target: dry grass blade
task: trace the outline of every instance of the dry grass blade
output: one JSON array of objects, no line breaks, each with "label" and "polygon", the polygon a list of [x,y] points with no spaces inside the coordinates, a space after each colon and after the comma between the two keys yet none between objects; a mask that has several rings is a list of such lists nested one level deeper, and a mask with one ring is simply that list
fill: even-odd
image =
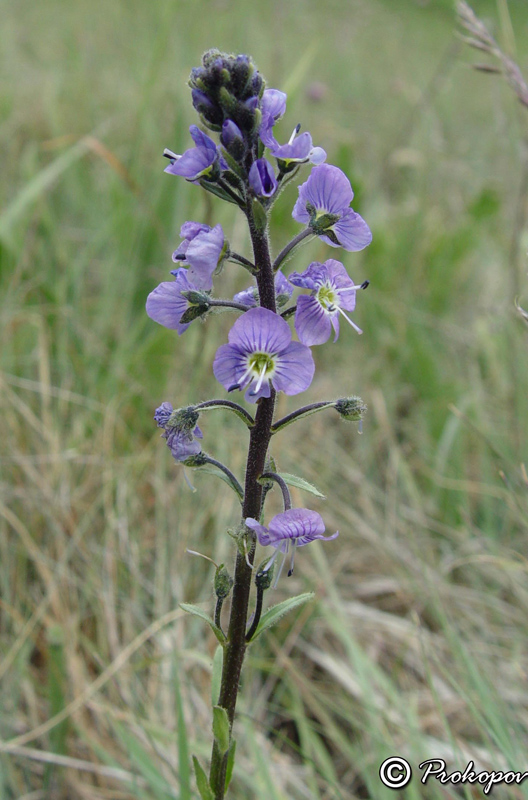
[{"label": "dry grass blade", "polygon": [[493,73],[502,72],[522,104],[528,108],[528,86],[517,64],[501,49],[484,24],[477,16],[465,0],[460,0],[457,4],[457,11],[461,24],[468,31],[469,35],[462,38],[470,46],[485,52],[499,61],[501,66],[501,70],[481,64],[474,65],[477,70]]}]

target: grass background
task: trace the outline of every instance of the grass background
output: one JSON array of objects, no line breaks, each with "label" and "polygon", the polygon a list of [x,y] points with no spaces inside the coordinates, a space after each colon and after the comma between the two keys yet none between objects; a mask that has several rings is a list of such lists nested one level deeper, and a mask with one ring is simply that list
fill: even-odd
[{"label": "grass background", "polygon": [[[528,735],[528,583],[526,571],[528,399],[527,330],[514,305],[517,296],[526,307],[527,117],[502,79],[470,70],[479,55],[456,42],[453,6],[446,0],[345,0],[242,3],[238,0],[3,2],[0,59],[0,144],[3,164],[0,188],[0,736],[12,749],[0,754],[0,798],[13,799],[195,798],[188,753],[207,761],[210,745],[210,681],[216,642],[202,623],[177,609],[182,600],[212,608],[212,565],[184,553],[187,546],[230,564],[233,549],[225,530],[237,521],[237,503],[213,477],[194,475],[197,492],[191,493],[152,423],[152,411],[165,399],[176,406],[222,394],[211,373],[212,358],[233,320],[226,314],[195,325],[181,338],[151,322],[143,311],[147,293],[167,276],[183,220],[221,222],[236,251],[250,252],[241,218],[194,187],[162,173],[162,147],[184,151],[193,114],[185,79],[210,46],[252,54],[270,85],[288,91],[290,104],[278,138],[285,139],[298,120],[349,176],[356,193],[354,206],[373,228],[374,243],[360,255],[334,251],[318,242],[305,248],[293,265],[300,270],[312,259],[341,258],[356,281],[371,280],[354,316],[365,335],[344,329],[338,343],[315,349],[317,375],[303,402],[356,393],[370,406],[362,435],[330,413],[301,422],[277,437],[273,452],[281,468],[312,480],[328,497],[325,503],[295,491],[295,502],[319,509],[338,541],[300,551],[294,577],[282,580],[269,603],[312,588],[318,599],[250,648],[235,731],[239,743],[232,798],[391,798],[377,776],[380,762],[389,755],[406,755],[416,772],[405,798],[475,797],[470,788],[418,784],[420,761],[441,756],[453,770],[473,759],[479,768],[525,770]],[[528,8],[523,0],[475,0],[474,7],[525,71],[528,66]],[[215,411],[202,419],[207,449],[241,475],[247,438],[238,423]],[[299,229],[290,214],[297,190],[290,186],[273,211],[273,244],[276,253]],[[222,275],[220,292],[226,297],[248,283],[232,265]],[[298,399],[280,397],[279,414],[295,409]],[[516,785],[495,796],[524,797],[527,789]],[[268,513],[279,508],[273,492]]]}]

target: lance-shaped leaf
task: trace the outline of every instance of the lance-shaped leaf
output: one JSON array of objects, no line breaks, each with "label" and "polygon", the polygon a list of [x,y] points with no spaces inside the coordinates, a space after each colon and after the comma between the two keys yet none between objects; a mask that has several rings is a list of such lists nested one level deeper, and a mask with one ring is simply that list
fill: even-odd
[{"label": "lance-shaped leaf", "polygon": [[221,686],[221,679],[223,664],[223,646],[218,646],[214,654],[212,667],[211,690],[212,706],[217,705],[219,698]]},{"label": "lance-shaped leaf", "polygon": [[193,761],[197,785],[201,800],[214,800],[214,796],[206,774],[195,755],[193,757]]},{"label": "lance-shaped leaf", "polygon": [[315,596],[313,592],[308,592],[285,600],[267,610],[262,616],[257,629],[251,641],[253,641],[264,631],[270,628],[274,625],[285,615],[289,612],[312,600]]},{"label": "lance-shaped leaf", "polygon": [[235,762],[236,746],[236,741],[232,738],[231,745],[229,751],[227,763],[225,785],[225,791],[227,792],[232,776],[233,771]]},{"label": "lance-shaped leaf", "polygon": [[325,495],[320,492],[314,485],[302,478],[289,473],[279,473],[279,475],[287,485],[306,491],[316,496],[324,499]]},{"label": "lance-shaped leaf", "polygon": [[220,706],[215,706],[213,709],[213,722],[212,724],[214,737],[219,750],[223,756],[229,749],[230,743],[230,728],[229,721],[226,709]]},{"label": "lance-shaped leaf", "polygon": [[200,608],[191,604],[181,603],[180,606],[183,610],[190,614],[198,617],[207,622],[213,631],[220,644],[224,645],[226,641],[226,637],[218,626],[214,622],[212,618],[204,611]]}]

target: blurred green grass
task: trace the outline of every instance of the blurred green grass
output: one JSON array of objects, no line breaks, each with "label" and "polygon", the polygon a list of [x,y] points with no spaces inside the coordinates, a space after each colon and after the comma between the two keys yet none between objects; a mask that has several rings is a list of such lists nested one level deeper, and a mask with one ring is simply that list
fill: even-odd
[{"label": "blurred green grass", "polygon": [[[211,604],[211,565],[185,554],[186,546],[229,562],[232,542],[224,531],[237,520],[236,503],[208,476],[193,476],[198,493],[191,494],[153,426],[152,411],[164,399],[179,405],[221,394],[211,375],[212,357],[233,319],[223,315],[191,328],[181,340],[152,323],[143,312],[146,294],[166,276],[184,219],[221,222],[236,250],[248,252],[243,221],[192,186],[162,174],[161,149],[184,150],[193,116],[185,79],[210,46],[252,54],[270,84],[289,92],[282,139],[299,120],[351,179],[357,208],[373,227],[374,243],[363,254],[339,254],[356,281],[371,280],[354,316],[366,333],[343,332],[337,345],[316,349],[317,375],[304,401],[357,393],[370,405],[363,436],[328,414],[287,429],[273,447],[281,468],[315,481],[329,499],[315,505],[341,537],[326,548],[311,546],[298,558],[295,576],[280,583],[275,600],[315,587],[318,601],[250,650],[237,725],[239,752],[232,797],[351,798],[393,796],[377,778],[382,758],[400,752],[416,766],[427,757],[443,757],[455,768],[472,759],[482,767],[523,769],[527,739],[527,595],[525,534],[527,518],[527,331],[514,309],[514,297],[526,298],[526,120],[503,80],[468,69],[478,57],[456,43],[452,3],[376,0],[316,2],[88,2],[2,3],[0,102],[3,179],[0,185],[0,406],[0,618],[1,738],[6,741],[32,731],[77,698],[81,698],[64,722],[0,756],[0,798],[188,798],[188,750],[208,759],[210,673],[215,644],[201,624],[177,612],[179,601]],[[203,419],[207,448],[240,474],[245,458],[245,434],[221,413]],[[294,187],[283,194],[272,218],[276,252],[299,229],[291,217]],[[525,3],[509,1],[518,62],[527,69],[528,13]],[[505,2],[479,1],[473,4],[502,41],[509,41]],[[405,792],[407,798],[471,796],[415,781]],[[337,255],[318,242],[303,249],[295,266]],[[224,297],[247,284],[246,277],[231,267],[221,277]],[[295,399],[280,398],[280,413],[295,409]]]}]

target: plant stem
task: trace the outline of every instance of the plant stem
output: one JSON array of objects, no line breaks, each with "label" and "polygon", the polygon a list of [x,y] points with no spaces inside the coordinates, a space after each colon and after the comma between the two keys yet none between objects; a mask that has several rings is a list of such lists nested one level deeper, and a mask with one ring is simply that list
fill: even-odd
[{"label": "plant stem", "polygon": [[243,420],[250,428],[254,426],[255,422],[253,418],[243,407],[236,403],[228,400],[220,399],[216,400],[205,401],[194,406],[195,411],[201,411],[209,409],[224,408],[230,410]]},{"label": "plant stem", "polygon": [[248,310],[249,306],[233,301],[224,300],[213,298],[208,298],[207,301],[208,306],[213,307],[218,307],[231,308],[242,311],[244,312]]},{"label": "plant stem", "polygon": [[[242,666],[246,648],[246,633],[250,592],[253,572],[240,549],[237,553],[229,624],[224,655],[220,694],[218,704],[226,710],[231,728],[233,724]],[[242,514],[242,521],[249,517],[259,519],[261,511],[263,488],[258,481],[263,472],[271,434],[275,401],[275,391],[272,387],[270,397],[259,399],[254,425],[251,429],[246,469],[245,490]],[[261,307],[276,312],[274,281],[267,231],[258,227],[253,217],[249,202],[246,209],[253,248],[255,265],[258,269],[257,280]],[[216,800],[223,800],[225,793],[225,780],[227,764],[227,753],[222,755],[215,740],[213,746],[210,775],[210,784]],[[252,565],[255,549],[255,537],[251,536],[248,560]]]},{"label": "plant stem", "polygon": [[283,262],[287,257],[298,245],[309,237],[313,236],[313,232],[310,228],[306,228],[302,231],[287,244],[277,257],[273,265],[273,270],[277,271]]},{"label": "plant stem", "polygon": [[272,472],[266,472],[260,477],[264,479],[269,479],[277,483],[281,490],[283,496],[284,510],[286,511],[291,509],[292,503],[290,493],[287,485],[281,476],[276,473]]}]

